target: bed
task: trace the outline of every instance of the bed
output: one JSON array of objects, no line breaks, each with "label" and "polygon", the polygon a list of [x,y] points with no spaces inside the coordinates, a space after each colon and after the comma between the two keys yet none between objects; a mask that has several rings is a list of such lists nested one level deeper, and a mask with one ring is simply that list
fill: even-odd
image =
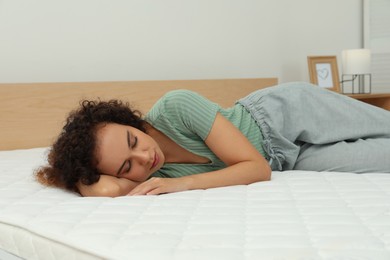
[{"label": "bed", "polygon": [[77,194],[43,186],[33,180],[32,171],[44,163],[48,146],[59,131],[67,111],[76,106],[80,98],[100,98],[105,99],[119,97],[138,101],[134,104],[145,112],[161,94],[170,89],[185,88],[194,90],[225,106],[232,104],[234,100],[256,89],[273,86],[277,79],[240,79],[218,80],[76,83],[0,84],[0,138],[0,259],[208,259],[390,259],[390,175],[378,173],[363,174],[301,171],[273,172],[272,181],[213,189],[188,191],[164,195],[109,198],[97,197],[81,197]]}]

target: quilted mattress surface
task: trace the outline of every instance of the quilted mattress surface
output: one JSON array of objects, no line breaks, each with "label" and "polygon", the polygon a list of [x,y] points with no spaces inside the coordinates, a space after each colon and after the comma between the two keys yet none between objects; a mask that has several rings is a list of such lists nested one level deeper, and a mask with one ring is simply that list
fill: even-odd
[{"label": "quilted mattress surface", "polygon": [[34,181],[32,174],[34,168],[45,162],[45,148],[10,151],[0,152],[0,248],[17,256],[28,259],[151,259],[155,260],[176,259],[236,259],[390,259],[390,174],[371,173],[367,174],[306,172],[302,171],[274,172],[271,181],[242,186],[190,191],[165,195],[110,198],[84,198],[75,194],[52,188],[44,187]]}]

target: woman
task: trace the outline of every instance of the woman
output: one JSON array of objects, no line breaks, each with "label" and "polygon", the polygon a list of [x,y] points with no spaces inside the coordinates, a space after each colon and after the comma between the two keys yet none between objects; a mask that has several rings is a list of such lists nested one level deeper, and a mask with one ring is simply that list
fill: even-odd
[{"label": "woman", "polygon": [[157,102],[144,118],[120,101],[99,102],[83,101],[80,108],[70,114],[62,132],[53,146],[48,157],[49,165],[38,170],[37,178],[42,183],[77,191],[84,196],[97,196],[150,195],[181,191],[252,183],[270,179],[271,170],[289,170],[293,169],[323,171],[372,172],[390,172],[390,112],[306,83],[288,83],[255,92],[240,100],[232,108],[224,109],[188,89],[169,92]]}]

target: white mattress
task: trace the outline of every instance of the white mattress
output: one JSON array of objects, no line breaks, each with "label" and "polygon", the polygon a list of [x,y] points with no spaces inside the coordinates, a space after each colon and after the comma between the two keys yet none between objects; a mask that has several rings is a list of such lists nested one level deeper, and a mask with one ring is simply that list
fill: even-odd
[{"label": "white mattress", "polygon": [[296,171],[272,173],[272,181],[257,183],[251,185],[192,191],[156,196],[123,197],[115,198],[84,198],[72,193],[40,186],[32,177],[32,170],[44,162],[44,149],[25,150],[0,152],[0,248],[19,257],[30,259],[147,259],[157,260],[172,259],[225,259],[376,259],[390,259],[390,174],[377,174],[325,173]]}]

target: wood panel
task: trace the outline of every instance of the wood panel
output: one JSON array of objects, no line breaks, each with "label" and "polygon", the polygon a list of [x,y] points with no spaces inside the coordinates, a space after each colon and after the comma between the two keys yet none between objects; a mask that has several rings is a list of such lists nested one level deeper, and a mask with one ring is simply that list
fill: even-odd
[{"label": "wood panel", "polygon": [[121,99],[128,102],[145,114],[160,96],[170,90],[179,89],[187,89],[194,90],[225,107],[231,106],[237,99],[246,95],[255,90],[274,85],[278,82],[276,78],[261,78],[259,79],[232,79],[210,80],[186,80],[164,81],[137,81],[115,82],[37,83],[13,84],[0,84],[0,150],[6,150],[49,146],[62,127],[66,117],[70,110],[76,108],[82,99]]}]

